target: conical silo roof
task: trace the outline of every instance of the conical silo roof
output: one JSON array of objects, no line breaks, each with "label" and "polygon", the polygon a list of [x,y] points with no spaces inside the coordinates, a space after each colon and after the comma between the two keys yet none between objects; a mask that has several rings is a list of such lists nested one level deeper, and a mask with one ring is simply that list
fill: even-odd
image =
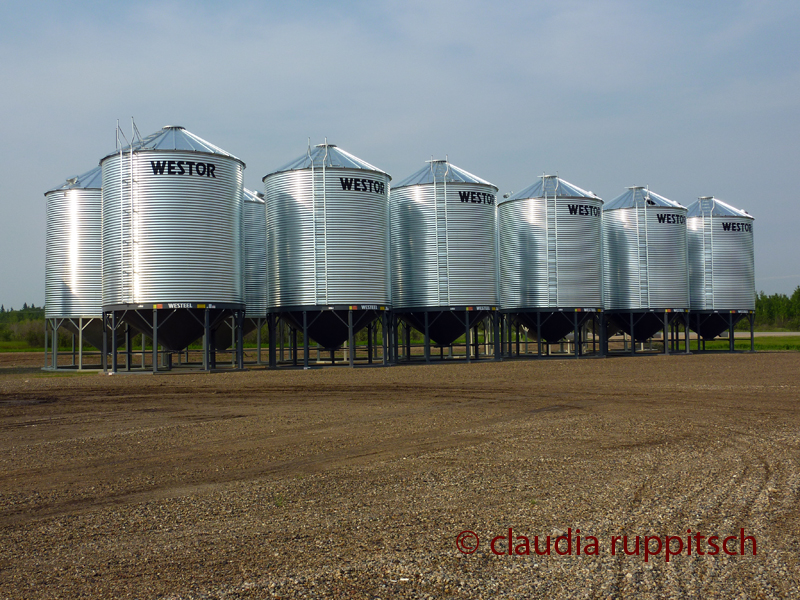
[{"label": "conical silo roof", "polygon": [[303,155],[264,176],[262,180],[277,173],[299,170],[314,168],[329,168],[358,169],[382,173],[391,178],[386,172],[332,144],[320,144],[310,149]]},{"label": "conical silo roof", "polygon": [[102,189],[102,168],[98,166],[83,174],[69,178],[64,182],[48,190],[45,194],[58,190],[79,189]]},{"label": "conical silo roof", "polygon": [[[234,159],[244,164],[242,160],[230,153],[188,131],[183,126],[166,126],[159,130],[122,148],[122,153],[129,152],[132,148],[134,152],[150,150],[163,151],[188,151],[219,155]],[[119,153],[119,149],[105,157],[111,156]]]},{"label": "conical silo roof", "polygon": [[487,185],[493,187],[496,191],[498,188],[489,182],[458,167],[446,160],[435,160],[427,161],[426,166],[392,187],[394,189],[413,185],[439,183],[443,182],[452,183],[469,183]]},{"label": "conical silo roof", "polygon": [[678,203],[668,199],[642,186],[634,186],[626,189],[624,193],[604,205],[603,210],[610,210],[635,207],[646,204],[650,206],[659,206],[673,208],[686,208]]},{"label": "conical silo roof", "polygon": [[753,219],[752,215],[749,214],[743,210],[735,208],[724,202],[712,196],[707,197],[701,197],[695,202],[688,207],[688,217],[704,216],[725,217],[740,217]]},{"label": "conical silo roof", "polygon": [[591,191],[585,190],[553,175],[542,175],[537,182],[505,199],[499,201],[499,203],[520,199],[552,197],[573,199],[580,198],[601,199]]}]

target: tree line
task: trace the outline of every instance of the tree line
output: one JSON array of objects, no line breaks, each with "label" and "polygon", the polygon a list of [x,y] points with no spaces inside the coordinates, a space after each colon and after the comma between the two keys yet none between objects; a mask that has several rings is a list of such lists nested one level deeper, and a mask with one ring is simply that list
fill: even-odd
[{"label": "tree line", "polygon": [[768,295],[761,291],[756,298],[756,326],[761,329],[768,328],[785,329],[795,331],[800,331],[800,286],[798,286],[790,296],[781,293]]}]

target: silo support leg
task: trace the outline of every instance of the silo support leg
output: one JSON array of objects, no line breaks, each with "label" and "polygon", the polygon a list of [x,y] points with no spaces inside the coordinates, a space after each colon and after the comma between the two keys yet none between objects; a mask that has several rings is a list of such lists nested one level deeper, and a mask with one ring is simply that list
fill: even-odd
[{"label": "silo support leg", "polygon": [[729,313],[729,348],[730,352],[735,352],[735,344],[734,321],[734,317],[733,313]]},{"label": "silo support leg", "polygon": [[352,367],[354,366],[355,354],[355,350],[353,328],[353,320],[352,311],[351,308],[348,312],[348,350],[349,366]]},{"label": "silo support leg", "polygon": [[663,319],[664,326],[663,327],[664,351],[665,355],[670,353],[669,350],[670,336],[669,317],[669,313],[665,312]]},{"label": "silo support leg", "polygon": [[47,368],[48,364],[48,358],[49,344],[48,340],[49,334],[49,320],[45,318],[44,327],[44,346],[45,350],[44,355],[44,367]]},{"label": "silo support leg", "polygon": [[237,314],[237,368],[241,370],[244,366],[244,342],[243,338],[244,320],[244,311],[239,310]]},{"label": "silo support leg", "polygon": [[382,349],[382,363],[385,367],[388,363],[388,346],[389,348],[388,340],[387,315],[386,311],[382,311],[381,317]]},{"label": "silo support leg", "polygon": [[111,360],[112,368],[112,373],[116,373],[118,369],[117,356],[117,329],[116,312],[112,312],[111,321],[111,344],[112,362]]},{"label": "silo support leg", "polygon": [[78,352],[78,369],[81,370],[83,369],[83,319],[81,316],[79,319],[79,329]]},{"label": "silo support leg", "polygon": [[748,317],[750,326],[750,344],[751,342],[750,351],[755,353],[754,342],[754,323],[755,315],[750,313]]},{"label": "silo support leg", "polygon": [[[104,312],[102,319],[103,330],[102,351],[102,358],[101,362],[103,371],[107,373],[107,348],[108,344],[107,337],[107,313]],[[54,347],[57,342],[56,332],[54,330],[53,335],[53,341]]]},{"label": "silo support leg", "polygon": [[537,332],[537,357],[540,358],[542,357],[541,320],[541,312],[536,312]]},{"label": "silo support leg", "polygon": [[[203,370],[208,371],[210,368],[209,356],[210,338],[210,319],[209,310],[207,307],[204,312],[204,324],[203,347],[203,358],[202,362],[203,366]],[[143,339],[143,349],[144,347],[144,336]],[[144,367],[144,361],[142,366]]]},{"label": "silo support leg", "polygon": [[635,355],[635,347],[636,349],[635,340],[634,329],[635,325],[634,320],[634,314],[630,312],[630,321],[631,333],[630,337],[631,345],[631,355]]},{"label": "silo support leg", "polygon": [[580,354],[580,337],[578,321],[578,313],[574,311],[573,316],[573,324],[574,328],[573,337],[573,344],[575,359],[579,358]]},{"label": "silo support leg", "polygon": [[393,313],[389,318],[390,322],[390,332],[389,330],[390,339],[391,355],[390,360],[395,363],[400,362],[398,361],[399,353],[399,319],[397,315]]},{"label": "silo support leg", "polygon": [[373,340],[372,336],[373,332],[373,324],[371,321],[367,326],[367,354],[368,364],[372,364],[373,360]]},{"label": "silo support leg", "polygon": [[263,319],[259,318],[257,321],[257,341],[256,339],[257,347],[257,365],[261,365],[262,361],[261,353],[262,347],[261,331],[263,326]]},{"label": "silo support leg", "polygon": [[428,311],[424,311],[424,350],[425,362],[429,364],[430,362],[430,345],[429,322],[429,316]]},{"label": "silo support leg", "polygon": [[209,332],[209,361],[210,369],[216,369],[216,353],[215,340],[216,334],[213,328]]},{"label": "silo support leg", "polygon": [[470,358],[469,353],[470,355],[469,330],[469,311],[464,311],[465,315],[464,316],[466,320],[467,325],[467,329],[465,334],[464,340],[467,350],[467,362],[470,362]]},{"label": "silo support leg", "polygon": [[126,356],[126,371],[131,371],[132,353],[132,338],[130,329],[130,325],[126,322],[125,329],[125,334]]},{"label": "silo support leg", "polygon": [[277,367],[277,357],[276,353],[277,337],[277,328],[276,317],[274,313],[270,313],[267,318],[268,332],[268,365],[271,369]]},{"label": "silo support leg", "polygon": [[689,336],[690,326],[689,328],[690,320],[689,322],[690,317],[687,312],[684,316],[684,333],[685,341],[684,339],[685,353],[690,355],[690,341]]},{"label": "silo support leg", "polygon": [[495,360],[501,360],[500,332],[499,331],[500,315],[496,312],[494,312],[492,317],[493,329],[494,355]]},{"label": "silo support leg", "polygon": [[309,369],[309,339],[308,332],[307,311],[303,311],[303,361],[304,369]]},{"label": "silo support leg", "polygon": [[608,354],[607,322],[605,313],[600,313],[598,317],[600,326],[600,355],[604,357]]},{"label": "silo support leg", "polygon": [[153,373],[158,373],[158,313],[157,309],[153,309],[153,325],[152,348],[152,367]]}]

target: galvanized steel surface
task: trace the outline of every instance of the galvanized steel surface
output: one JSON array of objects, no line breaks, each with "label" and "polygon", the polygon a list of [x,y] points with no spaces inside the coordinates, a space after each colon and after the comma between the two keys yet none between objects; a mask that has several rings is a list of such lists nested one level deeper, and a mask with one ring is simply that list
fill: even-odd
[{"label": "galvanized steel surface", "polygon": [[100,166],[82,175],[69,179],[65,183],[46,193],[46,229],[45,314],[47,318],[72,317],[102,317],[101,215],[102,199]]},{"label": "galvanized steel surface", "polygon": [[606,310],[669,309],[689,309],[686,208],[640,187],[634,187],[604,206],[603,215],[604,255],[604,302]]},{"label": "galvanized steel surface", "polygon": [[365,168],[348,168],[333,166],[324,153],[344,153],[334,146],[317,146],[309,160],[298,159],[289,164],[308,165],[304,168],[278,171],[264,177],[267,226],[268,297],[270,308],[280,308],[345,304],[389,305],[391,301],[389,275],[389,230],[388,195],[390,176],[345,152],[349,165],[361,164]]},{"label": "galvanized steel surface", "polygon": [[498,233],[500,284],[500,304],[502,309],[543,308],[603,308],[602,265],[602,199],[554,176],[543,176],[538,183],[517,194],[498,202]]},{"label": "galvanized steel surface", "polygon": [[[241,162],[238,158],[226,151],[188,131],[183,126],[165,126],[161,129],[141,139],[137,139],[131,144],[122,148],[122,153],[128,153],[133,146],[134,152],[145,150],[188,151],[222,156],[234,159]],[[105,158],[118,154],[119,150],[109,154]]]},{"label": "galvanized steel surface", "polygon": [[263,177],[262,181],[275,174],[288,171],[311,169],[333,168],[358,169],[383,173],[382,170],[363,160],[332,144],[320,144],[313,147],[309,147],[307,153],[275,170]]},{"label": "galvanized steel surface", "polygon": [[242,180],[244,164],[236,158],[220,154],[166,150],[136,150],[106,157],[101,163],[103,174],[103,306],[159,302],[191,302],[244,304],[242,224],[243,220]]},{"label": "galvanized steel surface", "polygon": [[712,197],[703,197],[690,206],[687,220],[689,252],[688,256],[691,310],[755,310],[755,298],[753,217]]},{"label": "galvanized steel surface", "polygon": [[[413,308],[480,305],[497,306],[496,221],[495,205],[497,188],[444,161],[434,161],[404,181],[424,181],[391,189],[392,260],[393,282],[392,296],[394,308]],[[464,181],[464,172],[474,178],[473,182]]]},{"label": "galvanized steel surface", "polygon": [[267,280],[266,212],[263,194],[243,188],[244,232],[244,259],[245,263],[244,276],[246,316],[250,318],[259,318],[266,317],[267,311]]}]

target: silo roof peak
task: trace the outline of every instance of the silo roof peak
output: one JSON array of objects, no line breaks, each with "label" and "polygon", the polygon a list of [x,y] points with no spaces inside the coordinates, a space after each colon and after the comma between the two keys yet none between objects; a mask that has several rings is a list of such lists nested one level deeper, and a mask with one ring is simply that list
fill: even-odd
[{"label": "silo roof peak", "polygon": [[519,199],[551,197],[561,198],[576,199],[584,198],[597,200],[601,199],[592,192],[583,189],[560,178],[556,175],[549,175],[545,174],[540,176],[538,181],[519,192],[515,193],[500,201],[501,203]]},{"label": "silo roof peak", "polygon": [[604,210],[610,210],[634,207],[645,205],[684,209],[687,208],[680,204],[656,193],[643,186],[633,186],[626,188],[625,192],[604,205]]},{"label": "silo roof peak", "polygon": [[445,182],[450,183],[469,183],[487,185],[493,187],[497,192],[498,188],[489,182],[450,163],[448,159],[432,159],[427,161],[425,166],[393,187],[393,189],[407,186]]},{"label": "silo roof peak", "polygon": [[[122,152],[130,152],[131,148],[135,152],[151,150],[200,152],[208,154],[213,154],[235,159],[244,164],[239,158],[211,143],[190,132],[181,126],[166,126],[161,129],[122,148]],[[107,155],[104,159],[120,151],[116,151]]]},{"label": "silo roof peak", "polygon": [[327,168],[358,169],[380,173],[392,179],[385,171],[349,153],[333,144],[325,143],[311,147],[301,156],[264,176],[262,180],[277,173],[314,168]]}]

